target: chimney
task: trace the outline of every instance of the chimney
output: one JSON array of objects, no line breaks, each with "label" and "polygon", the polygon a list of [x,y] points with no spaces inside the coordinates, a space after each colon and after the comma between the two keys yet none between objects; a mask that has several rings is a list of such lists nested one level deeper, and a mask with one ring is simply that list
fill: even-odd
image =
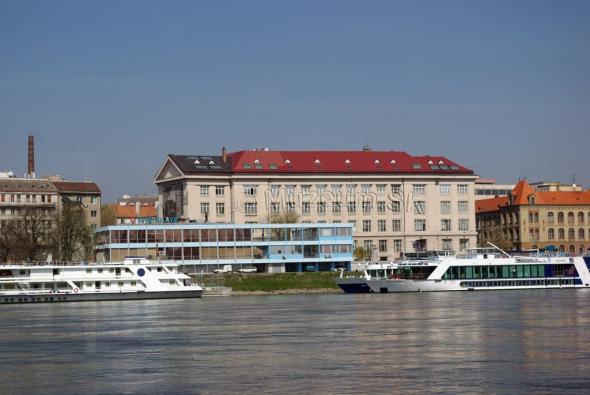
[{"label": "chimney", "polygon": [[28,139],[28,176],[31,178],[35,178],[35,174],[34,153],[34,136],[29,134]]},{"label": "chimney", "polygon": [[222,149],[222,159],[223,163],[227,163],[227,152],[225,146],[223,146]]}]

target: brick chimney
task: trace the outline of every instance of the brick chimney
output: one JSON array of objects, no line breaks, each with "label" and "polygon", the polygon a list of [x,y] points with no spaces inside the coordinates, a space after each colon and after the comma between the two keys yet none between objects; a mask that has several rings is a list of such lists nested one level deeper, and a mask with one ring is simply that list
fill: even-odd
[{"label": "brick chimney", "polygon": [[223,163],[227,163],[227,152],[225,146],[223,146],[222,149],[222,159]]},{"label": "brick chimney", "polygon": [[29,134],[28,139],[28,176],[31,178],[35,178],[34,147],[34,136]]}]

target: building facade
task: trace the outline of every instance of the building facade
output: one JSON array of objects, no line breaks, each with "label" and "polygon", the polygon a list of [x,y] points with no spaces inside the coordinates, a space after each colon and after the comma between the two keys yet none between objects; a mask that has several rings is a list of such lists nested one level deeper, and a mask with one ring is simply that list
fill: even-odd
[{"label": "building facade", "polygon": [[476,201],[476,212],[479,243],[483,245],[488,241],[503,243],[504,247],[518,250],[554,248],[563,253],[576,254],[583,254],[590,246],[590,191],[562,191],[554,190],[550,191],[536,190],[524,180],[519,181],[509,196]]},{"label": "building facade", "polygon": [[169,155],[158,171],[154,180],[159,190],[161,217],[176,217],[203,222],[242,223],[272,223],[277,216],[294,214],[301,223],[348,223],[354,226],[355,243],[373,251],[373,259],[390,260],[399,258],[403,253],[430,250],[462,250],[475,245],[474,182],[477,177],[469,170],[443,157],[435,156],[412,156],[404,152],[382,151],[273,151],[262,149],[229,153],[223,150],[221,156],[193,155]]},{"label": "building facade", "polygon": [[118,199],[117,204],[112,206],[115,217],[116,224],[134,224],[144,222],[155,222],[158,216],[159,196],[135,196],[125,195],[120,199]]},{"label": "building facade", "polygon": [[86,181],[82,182],[65,181],[52,181],[52,185],[56,188],[58,195],[58,210],[61,212],[66,204],[75,204],[82,208],[85,216],[86,224],[93,229],[100,228],[101,191],[98,186],[93,182]]},{"label": "building facade", "polygon": [[246,265],[256,267],[259,272],[280,272],[329,271],[339,268],[350,269],[353,253],[352,225],[345,224],[205,224],[188,223],[184,224],[117,225],[100,228],[96,232],[96,246],[97,260],[112,261],[121,261],[127,256],[143,256],[164,261],[173,261],[197,272],[209,272],[226,265],[232,265],[234,271]]}]

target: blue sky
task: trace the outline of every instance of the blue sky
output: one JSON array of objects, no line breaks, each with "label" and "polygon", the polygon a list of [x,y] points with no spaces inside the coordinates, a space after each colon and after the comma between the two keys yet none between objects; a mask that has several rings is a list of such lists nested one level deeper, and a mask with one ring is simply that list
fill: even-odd
[{"label": "blue sky", "polygon": [[588,158],[590,135],[590,1],[210,1],[0,1],[0,170],[26,171],[26,136],[32,132],[37,139],[37,174],[58,173],[69,179],[92,179],[99,183],[105,199],[112,201],[122,194],[153,193],[153,175],[168,153],[218,153],[224,144],[230,151],[264,146],[276,149],[359,149],[366,143],[379,150],[400,150],[415,154],[444,155],[486,177],[509,183],[521,179],[570,182],[573,173],[578,183],[590,188]]}]

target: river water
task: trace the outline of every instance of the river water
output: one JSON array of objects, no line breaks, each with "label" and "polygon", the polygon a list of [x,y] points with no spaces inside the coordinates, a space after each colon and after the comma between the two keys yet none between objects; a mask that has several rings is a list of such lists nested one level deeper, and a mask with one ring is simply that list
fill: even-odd
[{"label": "river water", "polygon": [[0,306],[0,394],[133,393],[199,394],[240,393],[338,394],[355,393],[590,393],[590,290],[531,290],[518,291],[352,295],[308,295],[215,297],[192,300],[97,302]]}]

